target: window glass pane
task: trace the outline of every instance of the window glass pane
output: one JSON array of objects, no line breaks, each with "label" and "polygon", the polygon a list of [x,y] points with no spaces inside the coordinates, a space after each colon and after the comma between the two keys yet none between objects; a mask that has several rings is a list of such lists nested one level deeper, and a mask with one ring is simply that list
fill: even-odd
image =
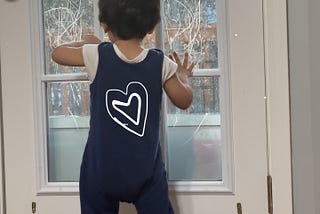
[{"label": "window glass pane", "polygon": [[214,76],[212,77],[195,77],[190,81],[194,91],[194,99],[190,108],[186,111],[180,110],[173,106],[168,100],[167,129],[167,140],[168,174],[170,180],[209,180],[220,181],[222,178],[222,156],[220,111],[219,90],[219,77]]},{"label": "window glass pane", "polygon": [[221,142],[221,131],[219,126],[203,125],[199,124],[198,126],[178,127],[169,127],[168,132],[169,136],[168,153],[169,158],[168,161],[168,170],[169,180],[176,181],[186,180],[199,181],[203,180],[214,181],[222,181]]},{"label": "window glass pane", "polygon": [[48,176],[50,182],[57,182],[78,181],[80,165],[83,151],[87,139],[89,127],[89,82],[55,82],[46,84],[47,93],[48,119],[48,143],[47,147],[48,157]]},{"label": "window glass pane", "polygon": [[[219,76],[212,76],[210,77],[191,77],[190,82],[193,89],[194,99],[190,107],[186,111],[176,108],[167,100],[167,119],[168,123],[167,142],[167,152],[168,174],[170,180],[199,180],[222,181],[222,154],[220,106]],[[217,17],[215,0],[164,0],[164,7],[165,53],[175,51],[182,56],[185,51],[188,51],[191,56],[192,60],[197,62],[197,69],[218,69],[218,63]]]},{"label": "window glass pane", "polygon": [[164,16],[163,16],[165,28],[165,48],[167,53],[173,50],[182,55],[186,50],[192,55],[192,60],[198,62],[197,67],[203,69],[218,68],[218,58],[217,35],[217,26],[216,5],[215,0],[165,0],[164,3]]},{"label": "window glass pane", "polygon": [[57,82],[55,83],[47,83],[48,112],[49,116],[70,116],[68,115],[77,116],[89,116],[89,82]]},{"label": "window glass pane", "polygon": [[82,35],[87,34],[92,34],[94,29],[93,28],[94,24],[93,7],[93,0],[43,0],[44,27],[46,62],[46,74],[55,74],[68,73],[83,72],[83,68],[76,68],[66,67],[60,66],[52,61],[51,56],[52,50],[59,45],[68,42],[81,40]]},{"label": "window glass pane", "polygon": [[203,114],[207,113],[214,114],[220,114],[219,83],[219,76],[212,76],[210,77],[194,77],[190,78],[190,85],[193,90],[193,101],[191,105],[187,110],[181,110],[177,108],[169,102],[167,102],[167,112],[170,114]]}]

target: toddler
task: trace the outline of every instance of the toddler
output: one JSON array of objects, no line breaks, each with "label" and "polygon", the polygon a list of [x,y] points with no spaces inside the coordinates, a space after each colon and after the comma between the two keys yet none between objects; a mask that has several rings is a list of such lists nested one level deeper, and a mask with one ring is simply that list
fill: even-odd
[{"label": "toddler", "polygon": [[90,99],[91,105],[90,130],[81,166],[80,181],[81,214],[117,214],[119,209],[119,202],[126,202],[134,204],[139,214],[170,214],[174,213],[169,200],[167,179],[160,148],[160,117],[162,93],[163,89],[173,104],[182,109],[188,108],[192,101],[192,91],[188,83],[188,77],[192,75],[194,63],[189,65],[187,52],[182,63],[175,51],[170,57],[164,56],[162,51],[155,49],[144,49],[141,45],[142,40],[147,34],[152,33],[160,18],[160,0],[99,0],[99,20],[104,31],[109,37],[111,42],[101,42],[95,35],[84,36],[82,41],[64,44],[56,48],[52,54],[53,60],[61,65],[72,66],[85,66],[90,82]]}]

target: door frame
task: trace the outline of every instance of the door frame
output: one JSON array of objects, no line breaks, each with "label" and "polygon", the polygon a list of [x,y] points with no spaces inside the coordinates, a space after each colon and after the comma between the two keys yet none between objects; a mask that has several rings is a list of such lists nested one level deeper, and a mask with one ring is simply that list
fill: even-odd
[{"label": "door frame", "polygon": [[267,124],[268,154],[269,158],[268,163],[269,173],[272,177],[273,189],[273,207],[274,213],[293,213],[292,190],[291,152],[290,116],[289,79],[288,50],[287,25],[287,0],[263,0],[264,23],[265,57],[266,91],[267,119]]},{"label": "door frame", "polygon": [[[31,186],[26,186],[22,184],[16,185],[10,183],[10,177],[15,176],[28,175],[35,181],[36,179],[34,170],[35,161],[32,157],[25,159],[19,159],[19,153],[29,153],[34,154],[35,148],[29,144],[21,142],[22,139],[27,142],[34,142],[35,137],[33,131],[33,127],[25,127],[22,121],[34,121],[33,101],[33,89],[31,84],[18,86],[14,82],[18,78],[28,82],[32,82],[32,60],[30,54],[30,35],[32,30],[29,26],[30,21],[29,6],[29,1],[0,1],[0,26],[1,32],[0,41],[1,55],[2,59],[1,64],[1,73],[2,77],[1,84],[3,95],[3,133],[5,160],[5,166],[6,194],[7,198],[6,205],[8,208],[16,206],[13,195],[16,197],[23,198],[33,195],[36,188],[35,183]],[[265,62],[266,85],[267,123],[268,131],[269,171],[273,179],[273,207],[274,213],[292,213],[292,186],[290,136],[290,117],[288,59],[287,30],[287,4],[286,0],[263,0],[264,10]],[[21,118],[15,117],[15,112],[23,110],[26,114]],[[17,77],[14,71],[22,69],[26,70],[24,74]],[[30,210],[30,203],[27,202],[21,205],[23,210]],[[14,163],[18,162],[13,165],[8,163]],[[18,167],[19,173],[16,172]]]},{"label": "door frame", "polygon": [[0,56],[0,214],[5,214],[6,212],[6,200],[5,195],[6,197],[5,186],[5,176],[4,178],[5,173],[4,168],[5,170],[4,163],[5,163],[4,158],[5,160],[4,151],[3,130],[3,118],[2,101],[1,74],[1,53]]}]

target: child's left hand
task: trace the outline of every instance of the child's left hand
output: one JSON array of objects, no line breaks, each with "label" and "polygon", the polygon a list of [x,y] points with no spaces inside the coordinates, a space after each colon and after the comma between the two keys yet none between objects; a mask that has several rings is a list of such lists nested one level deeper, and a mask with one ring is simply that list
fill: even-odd
[{"label": "child's left hand", "polygon": [[185,52],[184,55],[183,63],[182,64],[180,58],[176,52],[173,52],[173,53],[169,55],[169,58],[176,62],[178,66],[180,69],[179,70],[184,72],[188,77],[191,77],[193,74],[193,69],[196,63],[194,63],[194,62],[189,65],[189,56],[188,52]]}]

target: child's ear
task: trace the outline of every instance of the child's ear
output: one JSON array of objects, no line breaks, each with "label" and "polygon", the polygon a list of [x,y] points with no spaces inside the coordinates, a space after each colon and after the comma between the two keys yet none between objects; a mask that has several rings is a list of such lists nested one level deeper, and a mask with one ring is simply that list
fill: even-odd
[{"label": "child's ear", "polygon": [[149,31],[148,34],[152,34],[153,33],[155,29],[153,29]]},{"label": "child's ear", "polygon": [[108,25],[104,23],[101,23],[101,24],[102,29],[103,27],[104,33],[108,33],[109,29]]}]

